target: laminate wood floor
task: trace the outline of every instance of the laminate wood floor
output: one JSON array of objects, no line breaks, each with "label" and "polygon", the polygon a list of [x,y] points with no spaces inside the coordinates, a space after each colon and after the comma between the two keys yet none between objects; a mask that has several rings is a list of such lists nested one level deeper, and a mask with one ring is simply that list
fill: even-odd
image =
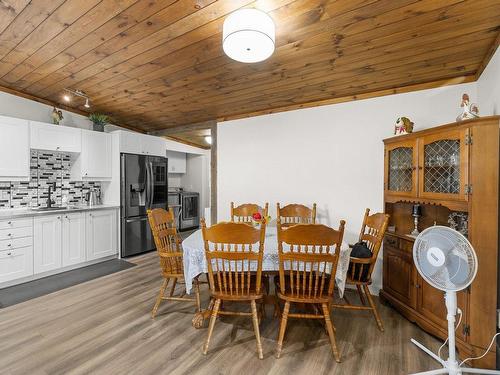
[{"label": "laminate wood floor", "polygon": [[[339,365],[334,361],[325,330],[318,321],[289,320],[281,359],[275,359],[274,353],[278,331],[278,321],[272,318],[271,308],[260,326],[265,359],[258,360],[251,319],[235,317],[224,317],[217,321],[208,355],[204,356],[201,350],[207,328],[196,330],[191,325],[194,309],[194,305],[177,302],[163,302],[156,319],[151,319],[150,312],[161,282],[159,267],[155,252],[129,259],[138,266],[0,310],[0,374],[7,374],[281,374],[403,374],[435,368],[436,364],[409,342],[414,337],[435,350],[441,342],[428,335],[387,306],[379,306],[386,332],[380,333],[370,313],[334,310],[333,317],[337,330],[337,340],[343,361]],[[206,303],[208,294],[207,287],[203,285],[202,294]]]}]

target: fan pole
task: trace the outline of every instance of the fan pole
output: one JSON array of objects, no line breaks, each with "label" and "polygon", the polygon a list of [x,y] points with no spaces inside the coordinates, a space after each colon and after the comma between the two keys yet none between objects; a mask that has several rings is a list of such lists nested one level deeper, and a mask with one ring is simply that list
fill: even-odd
[{"label": "fan pole", "polygon": [[480,369],[460,367],[456,359],[455,324],[457,309],[457,297],[455,291],[447,291],[445,294],[445,303],[447,310],[448,332],[448,341],[449,355],[448,360],[444,361],[420,343],[413,339],[410,340],[419,348],[438,362],[442,364],[443,368],[414,374],[412,375],[429,375],[442,374],[459,375],[468,373],[487,374],[500,374],[500,371],[496,370]]},{"label": "fan pole", "polygon": [[455,333],[455,324],[457,309],[457,299],[456,292],[452,291],[447,291],[445,294],[445,303],[447,310],[448,337],[449,356],[447,362],[447,367],[450,375],[459,374],[459,367],[456,358]]}]

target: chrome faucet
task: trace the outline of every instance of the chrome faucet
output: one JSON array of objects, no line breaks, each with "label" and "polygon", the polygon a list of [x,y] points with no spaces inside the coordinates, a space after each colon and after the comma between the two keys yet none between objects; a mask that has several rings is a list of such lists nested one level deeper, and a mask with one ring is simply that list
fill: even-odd
[{"label": "chrome faucet", "polygon": [[48,187],[48,192],[47,207],[50,208],[55,204],[55,201],[51,199],[53,198],[51,197],[54,190],[56,190],[56,182],[52,182],[54,183],[50,183]]}]

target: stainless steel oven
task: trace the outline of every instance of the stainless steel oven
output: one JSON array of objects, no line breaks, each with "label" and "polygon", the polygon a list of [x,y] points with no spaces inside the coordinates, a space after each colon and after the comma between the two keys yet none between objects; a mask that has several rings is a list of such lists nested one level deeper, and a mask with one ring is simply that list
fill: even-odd
[{"label": "stainless steel oven", "polygon": [[199,193],[191,192],[184,192],[184,191],[180,193],[181,199],[181,209],[179,225],[179,230],[185,230],[198,228],[200,223],[200,216]]}]

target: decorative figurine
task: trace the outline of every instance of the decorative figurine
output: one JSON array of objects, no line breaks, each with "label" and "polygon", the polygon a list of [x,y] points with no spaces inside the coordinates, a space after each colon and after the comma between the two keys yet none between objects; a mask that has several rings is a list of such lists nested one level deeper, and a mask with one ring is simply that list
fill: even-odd
[{"label": "decorative figurine", "polygon": [[463,111],[456,119],[457,122],[465,120],[479,118],[479,110],[477,104],[471,103],[470,102],[469,95],[464,93],[462,97],[461,107]]},{"label": "decorative figurine", "polygon": [[58,125],[59,125],[61,120],[63,120],[63,115],[61,110],[57,110],[54,106],[53,109],[53,110],[51,115],[53,123],[53,124]]},{"label": "decorative figurine", "polygon": [[419,204],[415,204],[414,206],[413,204],[412,215],[414,218],[414,229],[411,233],[412,236],[418,236],[419,234],[420,233],[418,229],[419,217],[421,217],[422,213],[421,207]]},{"label": "decorative figurine", "polygon": [[396,122],[394,131],[394,135],[402,135],[412,133],[414,124],[409,118],[405,117],[399,117]]}]

